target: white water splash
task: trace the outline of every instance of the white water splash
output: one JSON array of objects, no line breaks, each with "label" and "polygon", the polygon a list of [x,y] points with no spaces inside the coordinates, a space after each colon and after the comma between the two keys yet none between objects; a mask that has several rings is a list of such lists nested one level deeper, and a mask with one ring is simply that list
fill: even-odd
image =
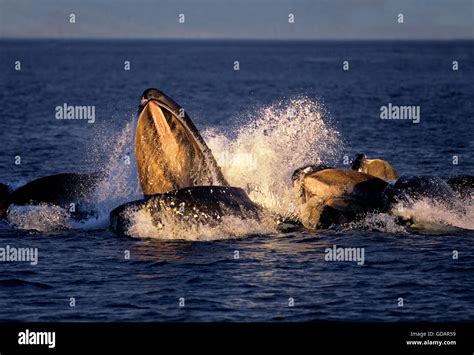
[{"label": "white water splash", "polygon": [[290,215],[296,212],[294,193],[291,181],[291,176],[294,170],[304,165],[311,164],[330,163],[337,155],[342,145],[339,133],[331,126],[329,113],[316,101],[303,97],[283,102],[279,102],[260,110],[249,116],[245,124],[236,128],[234,132],[236,138],[229,138],[223,134],[211,129],[206,130],[203,134],[204,138],[208,144],[230,185],[244,188],[252,200],[276,213],[283,215]]},{"label": "white water splash", "polygon": [[[97,213],[97,217],[82,221],[73,223],[74,228],[87,229],[107,228],[109,224],[109,213],[116,207],[131,200],[138,199],[143,197],[139,186],[137,169],[135,160],[134,149],[134,143],[136,120],[135,114],[132,118],[118,134],[113,134],[111,130],[106,127],[99,129],[97,141],[95,143],[96,147],[92,152],[96,168],[104,173],[104,177],[100,180],[95,189],[91,203]],[[103,152],[107,152],[106,159],[102,156]]]},{"label": "white water splash", "polygon": [[383,213],[369,213],[361,219],[356,221],[351,222],[344,226],[344,229],[357,229],[378,231],[380,232],[396,234],[406,233],[406,230],[404,226],[397,224],[395,216],[389,214]]},{"label": "white water splash", "polygon": [[96,187],[94,199],[100,210],[110,212],[110,210],[132,199],[142,197],[139,185],[137,169],[134,152],[135,120],[126,125],[117,137],[113,136],[105,138],[113,141],[114,143],[104,167],[105,176]]},{"label": "white water splash", "polygon": [[[57,206],[45,204],[25,206],[11,206],[8,212],[8,222],[17,229],[32,230],[46,232],[70,228],[79,229],[96,229],[109,227],[109,211],[122,204],[143,197],[138,182],[138,177],[133,148],[134,142],[136,118],[132,118],[118,134],[107,127],[98,128],[97,137],[90,146],[89,157],[93,162],[96,170],[104,172],[104,177],[97,185],[91,201],[88,201],[93,212],[88,219],[78,221],[71,218],[71,214],[65,209]],[[103,157],[106,152],[107,156]]]},{"label": "white water splash", "polygon": [[71,228],[70,221],[70,213],[65,209],[55,205],[42,204],[38,205],[19,206],[11,205],[8,210],[7,220],[10,225],[17,229],[26,230],[31,230],[41,232],[51,232]]},{"label": "white water splash", "polygon": [[444,203],[427,198],[423,198],[412,202],[408,205],[401,205],[395,206],[392,210],[392,214],[406,219],[410,218],[413,220],[415,228],[440,232],[449,231],[451,227],[474,230],[474,205],[472,199],[463,202],[464,211],[454,210]]},{"label": "white water splash", "polygon": [[408,203],[400,203],[392,208],[390,214],[386,213],[369,213],[361,219],[344,225],[344,229],[366,229],[395,234],[406,234],[408,231],[405,225],[401,225],[397,221],[399,217],[410,222],[409,227],[423,233],[441,234],[459,231],[461,229],[467,229],[474,230],[474,198],[472,197],[462,201],[463,210],[455,210],[447,204],[434,199],[424,198],[417,200],[413,200]]},{"label": "white water splash", "polygon": [[190,223],[176,216],[164,214],[160,216],[162,222],[157,227],[154,223],[151,215],[147,209],[140,209],[142,210],[129,212],[130,226],[126,234],[132,237],[139,238],[146,238],[164,240],[210,241],[241,237],[251,235],[266,235],[276,233],[275,224],[273,220],[265,218],[261,221],[257,221],[252,219],[244,219],[230,215],[222,216],[219,224],[213,225],[198,223]]}]

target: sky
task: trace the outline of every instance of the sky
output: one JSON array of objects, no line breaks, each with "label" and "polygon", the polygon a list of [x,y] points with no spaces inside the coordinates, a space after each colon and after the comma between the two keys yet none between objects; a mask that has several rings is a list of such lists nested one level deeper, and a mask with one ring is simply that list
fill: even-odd
[{"label": "sky", "polygon": [[[0,38],[53,38],[76,39],[83,38],[98,39],[102,38],[133,39],[137,38],[152,39],[256,39],[353,40],[362,39],[474,39],[474,0],[133,0],[0,0]],[[184,14],[184,23],[178,23],[179,14]],[[75,23],[69,23],[71,13],[75,15]],[[289,14],[294,14],[294,23],[289,23]],[[398,14],[403,14],[403,23],[398,23]]]}]

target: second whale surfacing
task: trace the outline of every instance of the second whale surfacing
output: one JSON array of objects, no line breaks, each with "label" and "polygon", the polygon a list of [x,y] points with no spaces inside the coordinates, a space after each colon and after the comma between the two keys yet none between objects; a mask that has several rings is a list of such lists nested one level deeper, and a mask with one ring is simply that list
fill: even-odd
[{"label": "second whale surfacing", "polygon": [[104,172],[98,172],[94,173],[62,173],[38,178],[23,185],[10,192],[8,185],[0,184],[0,217],[6,217],[11,206],[17,206],[54,205],[72,211],[71,207],[74,207],[71,217],[79,220],[87,218],[94,214],[90,204],[93,197],[96,185],[104,176]]},{"label": "second whale surfacing", "polygon": [[159,227],[169,218],[189,223],[218,224],[226,214],[245,219],[259,219],[261,208],[253,203],[242,189],[229,186],[209,148],[184,109],[158,89],[146,89],[141,98],[135,140],[135,153],[140,183],[145,199],[129,202],[114,209],[110,214],[111,228],[120,233],[127,234],[133,213],[142,210],[150,213],[154,225]]},{"label": "second whale surfacing", "polygon": [[[413,231],[439,233],[459,231],[463,229],[443,220],[425,220],[414,212],[414,208],[418,202],[430,204],[459,217],[466,213],[461,197],[472,194],[472,177],[466,176],[450,178],[447,182],[437,176],[403,176],[391,183],[387,181],[398,175],[395,171],[385,174],[389,170],[378,169],[374,175],[350,169],[340,169],[323,166],[310,165],[296,170],[293,175],[293,183],[296,190],[300,211],[299,218],[306,229],[323,229],[335,225],[339,225],[358,220],[371,213],[382,213],[394,215],[397,223],[404,225]],[[379,165],[390,166],[387,162],[378,159]],[[456,193],[451,186],[457,187]],[[363,155],[359,154],[356,158]]]}]

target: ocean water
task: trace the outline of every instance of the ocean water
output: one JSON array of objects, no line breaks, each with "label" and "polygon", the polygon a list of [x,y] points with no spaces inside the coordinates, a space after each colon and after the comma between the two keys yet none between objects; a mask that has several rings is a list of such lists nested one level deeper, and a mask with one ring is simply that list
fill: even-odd
[{"label": "ocean water", "polygon": [[[93,202],[99,215],[83,223],[72,222],[64,211],[48,206],[14,209],[7,220],[0,220],[0,246],[39,248],[38,264],[4,262],[0,263],[0,320],[33,321],[375,321],[472,321],[474,314],[474,218],[472,201],[464,201],[467,212],[461,217],[430,201],[419,201],[411,212],[428,222],[445,222],[463,228],[455,232],[415,234],[396,224],[390,215],[370,215],[357,223],[329,230],[281,234],[269,223],[254,224],[230,219],[220,228],[187,229],[178,223],[170,229],[156,231],[145,216],[138,214],[130,236],[119,236],[108,230],[107,212],[120,204],[140,197],[133,157],[133,137],[136,109],[141,93],[148,87],[158,87],[183,106],[201,131],[231,184],[247,189],[251,198],[273,211],[284,214],[295,211],[290,181],[291,171],[307,163],[324,163],[341,167],[358,152],[388,160],[401,175],[439,175],[474,174],[473,139],[474,125],[473,42],[297,42],[139,41],[0,41],[0,73],[1,131],[0,181],[14,187],[38,177],[64,172],[89,172],[105,169],[111,176],[99,185]],[[380,119],[380,107],[388,104],[420,106],[420,122]],[[84,120],[56,120],[54,107],[66,104],[95,106],[95,123]],[[325,261],[325,250],[334,246],[364,249],[364,264]],[[345,60],[349,61],[349,71],[341,70]],[[15,61],[21,61],[21,71],[15,71]],[[459,62],[459,70],[452,71],[453,61]],[[124,70],[124,61],[129,61],[131,70]],[[70,307],[71,296],[75,298],[75,307]]]}]

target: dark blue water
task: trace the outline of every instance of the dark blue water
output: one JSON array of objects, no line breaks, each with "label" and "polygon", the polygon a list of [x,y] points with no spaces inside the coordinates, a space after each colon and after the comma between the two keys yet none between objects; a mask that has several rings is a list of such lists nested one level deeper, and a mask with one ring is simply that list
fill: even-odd
[{"label": "dark blue water", "polygon": [[[389,160],[401,174],[424,174],[445,175],[474,173],[473,142],[473,42],[467,42],[192,42],[68,42],[64,41],[14,42],[1,41],[0,46],[0,73],[1,131],[0,182],[15,185],[52,173],[95,171],[107,158],[109,145],[101,141],[110,132],[119,133],[133,116],[141,93],[146,87],[158,87],[184,106],[200,129],[213,127],[225,132],[249,114],[281,100],[304,96],[324,104],[344,142],[338,158],[360,152]],[[281,235],[277,234],[245,236],[215,241],[167,241],[134,239],[116,235],[106,229],[71,229],[53,232],[33,232],[15,229],[5,221],[0,221],[0,246],[35,247],[39,249],[39,265],[1,262],[0,267],[0,320],[51,321],[296,321],[323,320],[390,321],[406,320],[427,321],[468,321],[474,318],[474,232],[467,230],[441,235],[425,235],[361,228]],[[96,106],[96,123],[55,120],[54,107],[64,104]],[[400,105],[420,105],[421,122],[380,120],[379,108],[389,102]],[[334,245],[365,248],[365,264],[324,261],[325,249]],[[350,60],[350,71],[342,71],[343,60]],[[459,61],[459,71],[452,71],[452,60]],[[22,71],[14,71],[14,62],[21,61]],[[240,61],[240,71],[233,71],[233,62]],[[122,70],[127,59],[131,64],[131,71]],[[69,307],[70,296],[76,298],[76,307]],[[13,164],[16,155],[21,155],[21,165]],[[457,261],[452,258],[453,250],[460,252]],[[454,154],[460,158],[457,166],[452,163]],[[131,252],[130,260],[123,259],[126,250]],[[288,298],[294,298],[294,307],[288,307]],[[179,307],[179,298],[184,298],[185,307]],[[239,250],[240,258],[234,259],[234,252]],[[403,308],[398,306],[400,296],[404,302]]]}]

